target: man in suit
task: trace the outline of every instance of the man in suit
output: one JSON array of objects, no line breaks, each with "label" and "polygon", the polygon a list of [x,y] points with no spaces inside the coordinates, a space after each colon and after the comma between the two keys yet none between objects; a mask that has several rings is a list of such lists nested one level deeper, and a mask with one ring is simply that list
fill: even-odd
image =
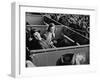
[{"label": "man in suit", "polygon": [[46,31],[42,36],[47,42],[51,44],[51,46],[55,48],[55,46],[53,44],[58,42],[55,40],[54,41],[55,35],[55,24],[54,23],[50,23],[47,30]]}]

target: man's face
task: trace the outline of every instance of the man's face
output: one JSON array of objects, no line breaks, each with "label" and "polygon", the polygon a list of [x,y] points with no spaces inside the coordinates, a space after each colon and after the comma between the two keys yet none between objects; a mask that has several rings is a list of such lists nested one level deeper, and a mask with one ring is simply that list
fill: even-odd
[{"label": "man's face", "polygon": [[37,40],[41,40],[41,37],[39,32],[36,32],[33,34],[34,36]]},{"label": "man's face", "polygon": [[55,31],[55,26],[51,27],[50,31],[53,32]]}]

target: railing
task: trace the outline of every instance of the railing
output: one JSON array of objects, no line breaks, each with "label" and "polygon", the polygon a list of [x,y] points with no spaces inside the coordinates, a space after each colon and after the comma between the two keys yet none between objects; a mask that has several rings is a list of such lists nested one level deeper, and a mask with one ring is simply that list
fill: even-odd
[{"label": "railing", "polygon": [[82,45],[78,46],[73,46],[65,47],[53,48],[46,49],[34,50],[30,50],[30,54],[32,54],[43,53],[48,52],[57,51],[70,49],[74,49],[86,47],[89,47],[89,45]]}]

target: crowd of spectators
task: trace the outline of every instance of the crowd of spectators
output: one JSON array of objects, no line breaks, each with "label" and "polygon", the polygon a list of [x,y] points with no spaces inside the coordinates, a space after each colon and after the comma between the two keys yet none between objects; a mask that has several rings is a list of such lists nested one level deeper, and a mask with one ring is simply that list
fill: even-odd
[{"label": "crowd of spectators", "polygon": [[89,15],[85,15],[71,14],[49,14],[51,17],[51,19],[55,19],[53,20],[57,21],[62,24],[69,27],[83,35],[87,37],[88,38],[89,38],[89,34],[90,22],[89,23],[90,19]]}]

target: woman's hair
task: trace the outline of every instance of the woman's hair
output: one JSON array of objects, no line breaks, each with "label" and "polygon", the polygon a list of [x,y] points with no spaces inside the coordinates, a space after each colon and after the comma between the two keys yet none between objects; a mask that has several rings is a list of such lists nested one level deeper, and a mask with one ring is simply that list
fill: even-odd
[{"label": "woman's hair", "polygon": [[54,23],[50,23],[47,30],[49,32],[52,26],[53,27],[56,25]]},{"label": "woman's hair", "polygon": [[34,29],[32,29],[31,32],[31,36],[34,40],[36,38],[32,35],[36,32],[39,32],[40,34],[40,30]]}]

